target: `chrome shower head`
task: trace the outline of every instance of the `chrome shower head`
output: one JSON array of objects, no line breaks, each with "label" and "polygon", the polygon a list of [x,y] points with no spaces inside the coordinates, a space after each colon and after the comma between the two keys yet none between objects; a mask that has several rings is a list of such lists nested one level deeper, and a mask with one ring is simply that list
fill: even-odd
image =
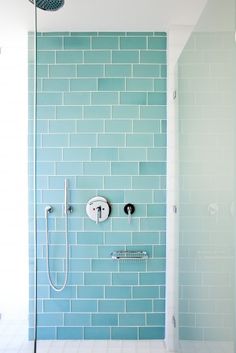
[{"label": "chrome shower head", "polygon": [[[47,11],[56,11],[62,7],[64,6],[64,0],[36,0],[36,6],[41,9]],[[35,3],[34,0],[29,0],[30,2],[34,4]]]}]

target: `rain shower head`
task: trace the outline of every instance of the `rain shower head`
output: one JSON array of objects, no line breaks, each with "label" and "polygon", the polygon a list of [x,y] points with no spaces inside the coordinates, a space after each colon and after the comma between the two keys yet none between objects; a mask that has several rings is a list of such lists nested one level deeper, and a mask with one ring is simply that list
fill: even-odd
[{"label": "rain shower head", "polygon": [[[62,7],[64,6],[64,0],[36,0],[36,6],[41,9],[47,11],[56,11]],[[34,0],[29,0],[30,2],[34,4],[35,3]]]}]

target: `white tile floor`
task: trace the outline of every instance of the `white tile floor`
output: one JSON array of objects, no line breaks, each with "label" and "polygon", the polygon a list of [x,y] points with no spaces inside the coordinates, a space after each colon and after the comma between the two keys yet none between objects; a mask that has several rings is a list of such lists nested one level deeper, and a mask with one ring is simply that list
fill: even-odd
[{"label": "white tile floor", "polygon": [[[53,341],[39,341],[37,345],[37,353],[167,353],[164,342],[159,340],[142,340],[138,341],[112,340],[89,340],[85,341],[79,340],[75,341],[71,340],[63,341]],[[10,322],[6,323],[0,322],[0,353],[33,353],[33,342],[28,342],[27,337],[27,325],[23,322]],[[203,342],[191,341],[180,341],[180,348],[178,353],[234,353],[233,343],[229,342],[211,342],[207,341]]]}]

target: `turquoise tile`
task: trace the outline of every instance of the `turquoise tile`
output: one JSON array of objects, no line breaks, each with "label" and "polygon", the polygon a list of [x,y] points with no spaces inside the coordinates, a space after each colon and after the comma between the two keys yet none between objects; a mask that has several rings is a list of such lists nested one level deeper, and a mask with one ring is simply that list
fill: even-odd
[{"label": "turquoise tile", "polygon": [[114,203],[119,203],[124,202],[124,191],[120,190],[99,190],[98,193],[109,200]]},{"label": "turquoise tile", "polygon": [[84,134],[70,134],[69,138],[70,140],[70,146],[73,147],[91,147],[96,146],[96,135],[95,133],[91,134],[87,134],[83,133]]},{"label": "turquoise tile", "polygon": [[[146,160],[146,149],[144,148],[120,148],[119,151],[119,160],[122,161],[135,161]],[[152,137],[151,140],[149,136],[139,134],[139,138],[134,135],[130,135],[127,140],[127,144],[131,145],[132,147],[139,146],[140,146],[140,139],[145,138],[145,141],[142,141],[143,144],[144,142],[149,145],[152,145]]]},{"label": "turquoise tile", "polygon": [[78,162],[58,162],[56,166],[56,171],[57,175],[81,175],[83,171],[83,168],[82,163]]},{"label": "turquoise tile", "polygon": [[164,162],[141,162],[140,161],[139,166],[140,175],[166,175],[166,163]]},{"label": "turquoise tile", "polygon": [[[68,228],[69,232],[76,231],[81,231],[83,227],[83,219],[78,217],[73,217],[72,219],[71,217],[69,224],[68,223]],[[56,229],[57,227],[58,231],[62,231],[61,232],[65,230],[65,219],[63,218],[57,218],[56,221]]]},{"label": "turquoise tile", "polygon": [[148,92],[148,104],[151,105],[166,105],[166,99],[167,101],[166,93],[159,92],[157,93]]},{"label": "turquoise tile", "polygon": [[92,106],[85,106],[84,109],[84,118],[87,119],[107,119],[111,118],[111,108],[108,106],[103,106],[99,105],[99,106],[94,105]]},{"label": "turquoise tile", "polygon": [[160,64],[164,63],[165,64],[167,59],[166,56],[166,52],[164,49],[163,51],[157,50],[151,50],[153,51],[147,50],[141,50],[140,53],[140,63],[162,63]]},{"label": "turquoise tile", "polygon": [[131,177],[129,176],[105,176],[104,179],[104,188],[107,189],[130,189],[131,187]]},{"label": "turquoise tile", "polygon": [[118,49],[118,37],[108,37],[103,36],[105,37],[93,37],[92,40],[92,49]]},{"label": "turquoise tile", "polygon": [[151,272],[147,273],[140,273],[139,275],[140,281],[140,285],[161,285],[165,284],[165,272]]},{"label": "turquoise tile", "polygon": [[71,92],[69,93],[65,93],[64,96],[64,104],[67,105],[83,105],[90,104],[90,93],[78,92],[80,93],[75,92]]},{"label": "turquoise tile", "polygon": [[132,121],[130,120],[120,120],[116,119],[118,120],[110,120],[105,121],[105,131],[108,132],[127,132],[131,132],[132,130]]},{"label": "turquoise tile", "polygon": [[118,104],[119,96],[118,97],[118,92],[92,92],[91,95],[91,104],[96,105],[105,105]]},{"label": "turquoise tile", "polygon": [[54,106],[38,106],[37,109],[37,120],[42,119],[54,119],[56,114],[55,115],[56,110]]},{"label": "turquoise tile", "polygon": [[118,324],[118,315],[116,314],[102,314],[98,313],[100,314],[92,314],[91,318],[92,320],[92,326],[117,326]]},{"label": "turquoise tile", "polygon": [[40,78],[47,78],[49,75],[49,66],[47,65],[39,65],[41,64],[37,65],[37,77]]},{"label": "turquoise tile", "polygon": [[139,133],[143,132],[144,133],[156,133],[160,132],[160,121],[158,120],[135,120],[133,123],[133,131]]},{"label": "turquoise tile", "polygon": [[167,121],[166,120],[162,120],[161,123],[161,132],[164,134],[168,133],[167,132]]},{"label": "turquoise tile", "polygon": [[67,36],[70,34],[67,32],[53,32],[49,31],[51,32],[42,32],[40,33],[39,31],[38,36],[50,37],[55,36],[55,37],[62,36]]},{"label": "turquoise tile", "polygon": [[93,51],[85,51],[84,54],[84,62],[87,63],[103,63],[101,64],[107,63],[111,63],[111,52],[107,50],[108,51],[103,50],[101,51],[95,50],[91,50]]},{"label": "turquoise tile", "polygon": [[166,78],[167,76],[167,65],[161,65],[161,77]]},{"label": "turquoise tile", "polygon": [[67,120],[53,120],[49,121],[49,132],[52,133],[70,133],[74,132],[76,127],[76,123],[75,121],[66,119]]},{"label": "turquoise tile", "polygon": [[59,292],[54,291],[51,287],[50,290],[50,298],[53,299],[51,298],[59,299],[63,299],[76,298],[76,286],[67,286],[63,291]]},{"label": "turquoise tile", "polygon": [[116,148],[92,148],[91,151],[91,159],[95,161],[117,161],[118,159],[118,149]]},{"label": "turquoise tile", "polygon": [[164,314],[165,310],[165,300],[157,299],[159,300],[155,300],[153,301],[154,311],[159,312],[163,312]]},{"label": "turquoise tile", "polygon": [[110,64],[105,65],[105,76],[108,77],[130,77],[132,73],[132,65],[118,64]]},{"label": "turquoise tile", "polygon": [[133,76],[136,77],[160,77],[161,74],[160,69],[160,65],[158,64],[138,64],[140,65],[134,64],[133,67]]},{"label": "turquoise tile", "polygon": [[151,161],[166,161],[167,155],[167,150],[168,149],[159,147],[157,148],[151,148],[147,150],[147,159]]},{"label": "turquoise tile", "polygon": [[155,134],[154,137],[154,147],[166,147],[167,145],[167,138],[166,134]]},{"label": "turquoise tile", "polygon": [[84,330],[84,339],[101,340],[105,340],[110,339],[110,327],[85,327]]},{"label": "turquoise tile", "polygon": [[153,36],[153,32],[127,32],[126,35],[129,36],[146,36],[144,37],[149,36]]},{"label": "turquoise tile", "polygon": [[151,217],[165,217],[166,215],[166,205],[164,204],[155,204],[151,205],[147,205],[147,215]]},{"label": "turquoise tile", "polygon": [[[83,285],[83,275],[82,273],[78,273],[74,272],[75,273],[70,273],[68,277],[68,285]],[[64,273],[60,273],[58,276],[58,281],[60,284],[61,286],[64,282]]]},{"label": "turquoise tile", "polygon": [[[153,145],[153,135],[151,134],[141,134],[135,133],[137,134],[127,134],[127,146],[130,147],[152,147]],[[139,160],[137,159],[139,158],[135,159],[133,160]],[[136,153],[137,155],[137,151],[136,149]],[[146,155],[145,158],[146,160]]]},{"label": "turquoise tile", "polygon": [[37,172],[39,176],[42,175],[49,175],[47,174],[51,175],[54,174],[54,167],[53,163],[49,162],[38,162],[37,165]]},{"label": "turquoise tile", "polygon": [[115,119],[138,119],[139,117],[139,106],[113,106],[112,109],[112,118]]},{"label": "turquoise tile", "polygon": [[57,339],[60,340],[72,340],[83,339],[83,329],[78,327],[57,327]]},{"label": "turquoise tile", "polygon": [[[78,300],[72,300],[71,303],[71,311],[74,313],[88,312],[89,313],[93,312],[97,312],[97,300],[88,300],[80,299]],[[79,316],[78,314],[75,315]]]},{"label": "turquoise tile", "polygon": [[101,273],[98,272],[94,273],[84,273],[84,284],[87,285],[110,285],[111,283],[110,273]]},{"label": "turquoise tile", "polygon": [[[90,319],[90,315],[88,314],[82,314],[78,315],[77,313],[66,313],[64,316],[64,325],[67,326],[72,326],[70,327],[79,326],[90,326],[91,321]],[[57,324],[58,326],[62,324]]]},{"label": "turquoise tile", "polygon": [[78,50],[75,51],[71,50],[64,50],[62,51],[56,51],[56,63],[60,63],[58,64],[65,63],[69,63],[67,64],[76,63],[82,63],[83,61],[83,52]]},{"label": "turquoise tile", "polygon": [[111,174],[114,175],[137,175],[139,170],[139,168],[138,163],[132,162],[112,162],[111,165]]},{"label": "turquoise tile", "polygon": [[63,160],[66,161],[85,161],[90,160],[90,149],[88,148],[64,148],[63,151]]},{"label": "turquoise tile", "polygon": [[125,145],[125,138],[124,134],[107,133],[105,134],[99,134],[98,137],[98,146],[103,147],[109,146],[112,147],[121,147]]},{"label": "turquoise tile", "polygon": [[112,262],[110,258],[108,259],[93,259],[92,262],[92,271],[105,272],[113,272],[118,271],[118,263],[116,262]]},{"label": "turquoise tile", "polygon": [[59,313],[61,314],[53,313],[54,314],[43,313],[38,313],[37,319],[38,319],[37,323],[39,327],[42,326],[48,326],[48,327],[52,326],[63,325],[63,314]]},{"label": "turquoise tile", "polygon": [[104,290],[103,286],[79,286],[77,292],[77,297],[80,298],[97,298],[95,299],[103,298],[104,296]]},{"label": "turquoise tile", "polygon": [[135,204],[138,203],[147,203],[151,201],[152,199],[152,191],[144,190],[126,190],[125,193],[125,202],[129,203],[129,202],[133,201],[131,202]]},{"label": "turquoise tile", "polygon": [[132,243],[135,244],[159,244],[159,232],[134,232],[132,238]]},{"label": "turquoise tile", "polygon": [[124,298],[131,298],[131,287],[129,286],[106,286],[105,289],[105,298],[115,298],[119,299]]},{"label": "turquoise tile", "polygon": [[151,49],[166,50],[167,46],[167,38],[165,37],[149,37],[148,40],[148,48]]},{"label": "turquoise tile", "polygon": [[38,64],[51,64],[55,63],[55,52],[53,51],[47,51],[43,50],[45,51],[38,51],[37,54],[37,60]]},{"label": "turquoise tile", "polygon": [[126,245],[127,244],[131,244],[131,233],[129,232],[123,232],[125,231],[119,232],[119,231],[117,232],[106,232],[105,235],[105,244],[122,244]]},{"label": "turquoise tile", "polygon": [[135,299],[131,300],[127,300],[126,304],[127,306],[127,313],[131,312],[135,312],[139,313],[144,312],[152,312],[152,300],[140,300]]},{"label": "turquoise tile", "polygon": [[150,286],[134,286],[133,289],[133,296],[134,300],[136,298],[158,298],[159,296],[159,286],[155,286],[154,285]]},{"label": "turquoise tile", "polygon": [[111,37],[123,35],[125,33],[123,32],[98,32],[97,35],[100,36],[107,36],[105,37],[109,36],[113,36]]},{"label": "turquoise tile", "polygon": [[[92,221],[88,218],[84,220],[84,228],[85,230],[90,232],[94,231],[98,231],[102,232],[111,230],[111,221],[110,217],[106,222],[103,222],[99,223],[99,225]],[[98,192],[98,194],[102,194],[100,193]]]},{"label": "turquoise tile", "polygon": [[80,189],[87,189],[85,190],[92,189],[97,189],[102,188],[103,184],[103,178],[100,176],[81,176],[77,177],[77,184]]},{"label": "turquoise tile", "polygon": [[98,90],[101,91],[124,91],[125,89],[125,79],[119,78],[99,78],[98,81]]},{"label": "turquoise tile", "polygon": [[[82,233],[78,233],[77,238],[77,243],[80,244],[103,244],[103,236],[100,232],[94,233],[96,232],[80,232]],[[84,208],[84,205],[83,206]]]},{"label": "turquoise tile", "polygon": [[70,35],[73,36],[78,36],[76,37],[80,36],[84,37],[89,36],[94,36],[92,35],[96,36],[98,34],[95,32],[71,32]]},{"label": "turquoise tile", "polygon": [[61,105],[62,103],[62,94],[60,93],[38,93],[37,97],[37,101],[38,105]]},{"label": "turquoise tile", "polygon": [[120,103],[123,104],[139,105],[143,105],[147,104],[147,94],[144,92],[126,92],[120,94]]},{"label": "turquoise tile", "polygon": [[81,119],[82,117],[82,107],[80,106],[59,106],[61,107],[56,107],[56,115],[57,119]]},{"label": "turquoise tile", "polygon": [[126,218],[113,218],[112,223],[112,230],[115,231],[138,231],[139,229],[139,220],[135,218],[133,218],[131,223],[129,224],[126,215]]},{"label": "turquoise tile", "polygon": [[163,218],[159,217],[161,218],[151,218],[141,219],[140,223],[140,227],[141,231],[145,231],[164,230],[166,229],[166,218],[162,217]]},{"label": "turquoise tile", "polygon": [[68,145],[68,136],[65,134],[56,133],[54,134],[44,134],[42,139],[42,143],[43,147],[54,147],[52,148],[59,147],[67,147]]},{"label": "turquoise tile", "polygon": [[88,133],[93,132],[103,132],[103,121],[101,120],[94,120],[91,124],[91,121],[82,120],[78,120],[80,121],[77,121],[77,131],[80,133],[84,132]]},{"label": "turquoise tile", "polygon": [[59,37],[38,37],[37,40],[37,50],[48,50],[63,49],[63,38],[58,36]]},{"label": "turquoise tile", "polygon": [[133,188],[136,189],[159,189],[159,178],[155,176],[133,176],[132,178],[133,184]]},{"label": "turquoise tile", "polygon": [[158,36],[161,37],[159,36],[166,37],[167,37],[167,33],[165,32],[154,32],[154,36]]},{"label": "turquoise tile", "polygon": [[138,274],[136,273],[113,273],[112,276],[112,284],[115,285],[138,285]]},{"label": "turquoise tile", "polygon": [[70,90],[73,91],[96,91],[97,89],[97,79],[95,78],[81,78],[79,79],[71,79],[70,82]]},{"label": "turquoise tile", "polygon": [[139,51],[133,51],[135,50],[129,51],[122,50],[118,50],[116,51],[112,51],[112,62],[115,63],[138,63],[139,61]]},{"label": "turquoise tile", "polygon": [[154,83],[153,84],[153,79],[137,79],[133,78],[135,79],[127,79],[126,82],[126,90],[129,91],[153,91]]},{"label": "turquoise tile", "polygon": [[154,91],[162,91],[166,92],[167,90],[167,80],[165,79],[155,79],[154,82]]},{"label": "turquoise tile", "polygon": [[138,336],[137,329],[133,327],[112,327],[111,330],[111,338],[115,340],[120,340],[124,339],[129,340],[137,340],[138,338]]},{"label": "turquoise tile", "polygon": [[66,65],[61,64],[57,65],[50,65],[49,70],[49,76],[52,78],[62,77],[65,78],[76,77],[76,65]]},{"label": "turquoise tile", "polygon": [[57,300],[44,300],[43,303],[43,311],[46,313],[53,312],[57,313],[62,312],[68,312],[70,309],[70,301],[68,300],[63,300],[59,299]]},{"label": "turquoise tile", "polygon": [[[41,340],[45,340],[56,339],[56,327],[50,327],[44,326],[46,327],[38,327],[37,330],[37,338]],[[32,336],[35,337],[35,336],[36,335]]]},{"label": "turquoise tile", "polygon": [[103,75],[104,70],[103,65],[95,64],[83,64],[77,66],[77,76],[80,77],[102,77]]},{"label": "turquoise tile", "polygon": [[62,92],[69,91],[69,80],[65,79],[44,79],[43,82],[43,90],[46,91],[52,91],[50,92],[60,91]]},{"label": "turquoise tile", "polygon": [[127,314],[120,314],[119,317],[119,326],[145,326],[146,322],[145,321],[145,314],[133,314],[129,313]]},{"label": "turquoise tile", "polygon": [[140,37],[136,36],[134,37],[121,37],[120,40],[120,48],[123,49],[146,49],[147,45],[146,37]]},{"label": "turquoise tile", "polygon": [[110,301],[104,300],[99,300],[98,303],[98,311],[101,312],[113,312],[115,313],[120,312],[124,312],[125,310],[125,301],[123,300],[108,300]]},{"label": "turquoise tile", "polygon": [[109,175],[110,173],[110,163],[106,162],[85,162],[84,165],[84,174],[87,175]]},{"label": "turquoise tile", "polygon": [[157,340],[164,339],[165,335],[165,327],[160,327],[156,326],[158,327],[140,327],[139,330],[139,335],[140,339],[144,339],[142,340],[148,339],[146,340],[155,339]]},{"label": "turquoise tile", "polygon": [[101,258],[106,259],[110,259],[111,257],[111,255],[112,251],[119,250],[121,249],[120,245],[102,245],[104,246],[99,246],[98,249],[98,257]]},{"label": "turquoise tile", "polygon": [[88,37],[83,37],[79,36],[81,37],[64,37],[64,48],[67,49],[89,49],[90,47],[90,38]]},{"label": "turquoise tile", "polygon": [[41,149],[37,149],[37,160],[40,161],[57,161],[62,160],[62,150],[57,148],[39,148]]}]

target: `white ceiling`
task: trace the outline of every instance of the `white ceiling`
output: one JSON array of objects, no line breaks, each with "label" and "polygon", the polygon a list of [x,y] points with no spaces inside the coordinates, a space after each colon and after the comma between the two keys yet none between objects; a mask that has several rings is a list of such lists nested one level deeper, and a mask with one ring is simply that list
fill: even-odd
[{"label": "white ceiling", "polygon": [[[49,12],[38,10],[38,30],[41,31],[166,31],[174,25],[191,25],[195,24],[207,0],[65,0],[65,6],[57,12]],[[2,32],[14,27],[30,30],[33,30],[33,10],[34,6],[27,0],[7,0],[1,1],[0,10],[0,38]]]}]

